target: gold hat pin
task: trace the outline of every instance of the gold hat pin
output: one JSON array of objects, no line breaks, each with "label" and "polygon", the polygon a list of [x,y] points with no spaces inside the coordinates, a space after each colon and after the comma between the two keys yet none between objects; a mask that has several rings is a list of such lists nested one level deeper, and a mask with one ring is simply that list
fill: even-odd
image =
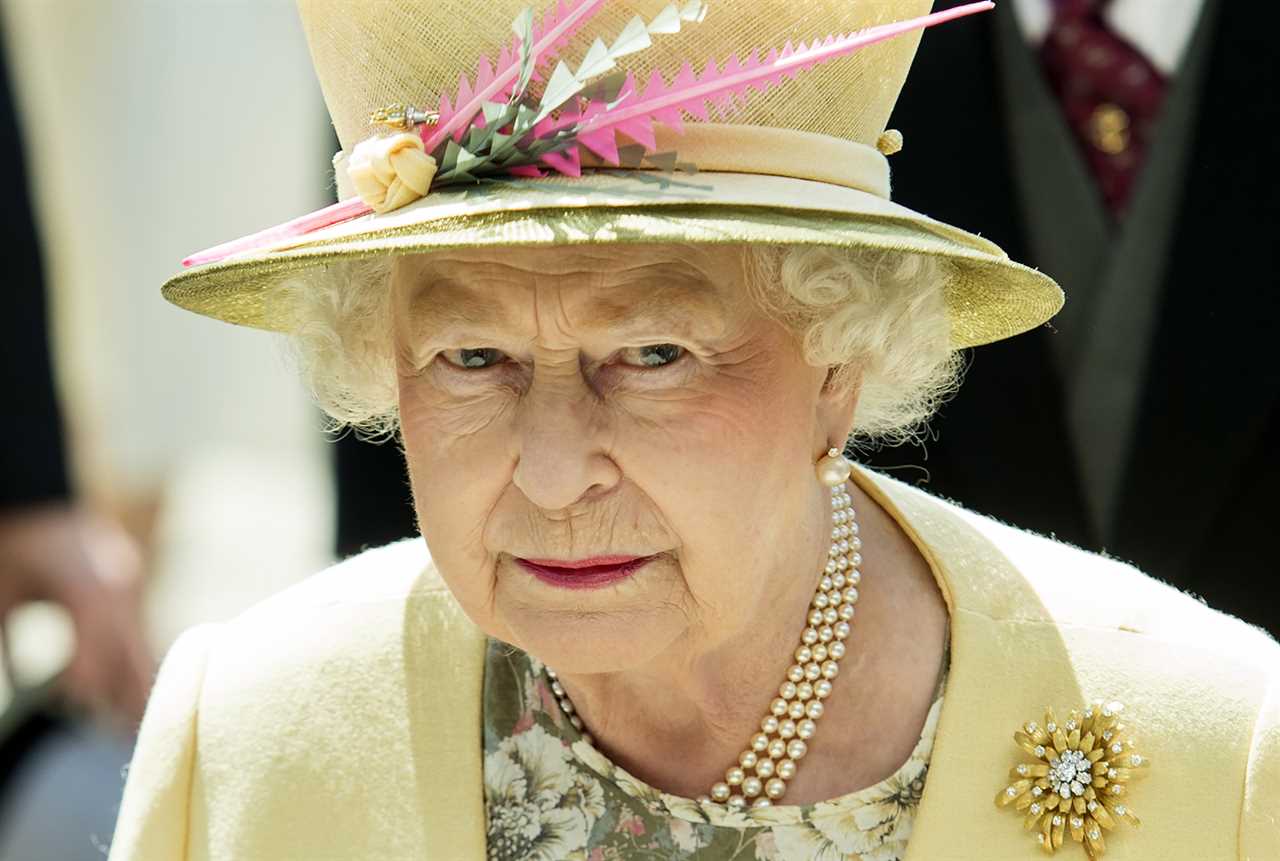
[{"label": "gold hat pin", "polygon": [[397,131],[409,131],[421,124],[435,124],[438,120],[439,116],[438,112],[429,112],[404,104],[395,104],[380,108],[370,113],[369,118],[370,125],[378,125]]},{"label": "gold hat pin", "polygon": [[1100,858],[1106,850],[1103,832],[1115,828],[1121,819],[1138,828],[1141,822],[1128,805],[1129,781],[1145,774],[1150,761],[1136,750],[1129,728],[1118,721],[1124,706],[1117,702],[1097,702],[1081,711],[1072,710],[1063,724],[1058,722],[1051,708],[1046,711],[1043,725],[1029,720],[1013,739],[1034,761],[1015,764],[1009,773],[1011,781],[994,799],[999,807],[1011,807],[1024,814],[1024,828],[1037,831],[1037,839],[1044,852],[1051,855],[1061,847],[1068,832],[1073,840],[1082,844],[1090,859]]}]

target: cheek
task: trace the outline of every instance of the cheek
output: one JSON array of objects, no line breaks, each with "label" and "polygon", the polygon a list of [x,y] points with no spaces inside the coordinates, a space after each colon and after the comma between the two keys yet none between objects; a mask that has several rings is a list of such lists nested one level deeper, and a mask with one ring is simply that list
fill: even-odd
[{"label": "cheek", "polygon": [[403,446],[419,525],[431,554],[453,594],[476,623],[493,634],[501,636],[491,620],[493,566],[483,542],[484,526],[510,482],[509,444],[504,427],[504,405],[496,397],[461,399],[444,395],[439,389],[419,377],[400,377],[399,402]]},{"label": "cheek", "polygon": [[789,365],[771,350],[729,357],[700,385],[694,386],[680,398],[644,409],[629,401],[628,410],[644,419],[619,423],[618,458],[627,476],[648,496],[679,541],[681,565],[688,587],[700,604],[735,608],[758,597],[770,572],[786,566],[787,549],[795,547],[795,524],[804,518],[813,495],[805,480],[814,474],[808,460],[814,429],[814,410],[809,393],[813,369],[801,364]]},{"label": "cheek", "polygon": [[[662,458],[677,485],[689,487],[679,477],[688,470],[717,474],[723,486],[754,485],[761,475],[787,463],[788,456],[806,456],[814,415],[808,379],[812,371],[773,339],[761,339],[707,360],[708,369],[668,403],[657,402],[644,409],[643,402],[627,401],[627,406],[647,420],[630,424],[637,445]],[[793,444],[804,439],[805,445]]]}]

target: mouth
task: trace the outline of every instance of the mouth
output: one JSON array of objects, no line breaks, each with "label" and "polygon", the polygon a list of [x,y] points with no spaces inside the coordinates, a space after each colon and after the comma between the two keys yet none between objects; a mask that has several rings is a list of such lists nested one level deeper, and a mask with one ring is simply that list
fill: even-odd
[{"label": "mouth", "polygon": [[515,557],[516,562],[541,581],[558,587],[574,589],[596,588],[611,584],[630,576],[656,557],[656,554],[648,556],[600,556],[577,560],[530,559]]}]

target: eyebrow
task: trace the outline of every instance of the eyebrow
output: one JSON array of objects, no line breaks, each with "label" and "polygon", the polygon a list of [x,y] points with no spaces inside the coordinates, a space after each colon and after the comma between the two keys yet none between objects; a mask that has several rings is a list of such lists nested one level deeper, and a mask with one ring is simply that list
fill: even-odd
[{"label": "eyebrow", "polygon": [[687,328],[692,316],[716,317],[726,309],[710,284],[705,289],[698,291],[682,290],[678,302],[671,294],[676,291],[670,286],[660,286],[640,291],[633,300],[625,303],[602,297],[591,305],[578,322],[585,326],[613,329],[639,328],[656,324],[683,330]]},{"label": "eyebrow", "polygon": [[[627,284],[625,301],[601,295],[575,315],[575,324],[623,333],[659,327],[689,335],[699,333],[705,336],[706,326],[697,324],[722,317],[729,308],[712,284],[701,281],[702,289],[688,290],[691,278],[682,275],[671,279],[640,278]],[[510,305],[492,300],[454,277],[436,277],[416,292],[409,304],[416,332],[440,337],[453,332],[462,333],[518,326]]]},{"label": "eyebrow", "polygon": [[[493,301],[467,289],[452,279],[438,279],[416,292],[410,302],[411,318],[416,329],[440,330],[495,323],[508,325],[513,321],[507,305]],[[441,292],[447,293],[442,298]]]}]

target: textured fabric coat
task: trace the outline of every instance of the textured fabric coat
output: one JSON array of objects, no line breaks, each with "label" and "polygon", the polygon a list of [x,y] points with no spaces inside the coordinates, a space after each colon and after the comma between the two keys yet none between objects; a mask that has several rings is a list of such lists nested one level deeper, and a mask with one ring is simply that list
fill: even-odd
[{"label": "textured fabric coat", "polygon": [[[463,615],[432,566],[421,538],[365,552],[278,594],[224,623],[199,625],[180,636],[164,661],[141,728],[110,853],[110,861],[338,861],[485,858],[480,722],[484,638]],[[859,466],[853,479],[887,510],[930,562],[951,614],[951,666],[927,782],[906,861],[1030,859],[1042,855],[1019,816],[992,803],[1014,764],[1026,758],[1011,740],[1014,731],[1052,706],[1060,715],[1096,699],[1118,700],[1151,765],[1148,776],[1132,785],[1131,803],[1145,824],[1107,832],[1107,859],[1280,860],[1280,646],[1261,631],[1207,607],[1124,564],[993,520]],[[1068,838],[1062,858],[1086,857]]]}]

